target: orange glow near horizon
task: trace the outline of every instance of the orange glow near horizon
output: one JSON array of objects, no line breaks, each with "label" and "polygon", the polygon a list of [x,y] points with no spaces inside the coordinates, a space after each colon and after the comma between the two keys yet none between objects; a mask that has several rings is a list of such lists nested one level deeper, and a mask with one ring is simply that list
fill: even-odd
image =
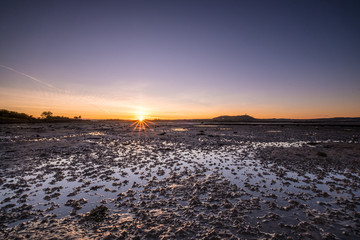
[{"label": "orange glow near horizon", "polygon": [[45,111],[51,111],[56,116],[62,116],[72,118],[79,115],[84,119],[99,119],[148,120],[161,119],[165,120],[188,119],[209,119],[224,115],[234,116],[247,114],[253,117],[261,119],[268,118],[280,118],[303,119],[320,118],[343,117],[360,117],[360,111],[357,107],[358,103],[354,101],[350,104],[346,104],[334,100],[325,105],[320,102],[304,102],[304,106],[298,104],[295,108],[292,103],[285,102],[278,104],[271,103],[257,104],[245,103],[240,105],[230,102],[223,105],[215,103],[207,105],[202,105],[186,103],[179,101],[168,102],[163,98],[157,98],[143,97],[135,101],[131,98],[123,100],[86,95],[80,95],[73,93],[38,90],[22,90],[6,88],[0,89],[1,109],[23,113],[36,117],[40,117],[41,113]]},{"label": "orange glow near horizon", "polygon": [[200,119],[209,119],[220,116],[226,115],[231,116],[244,115],[245,113],[255,118],[261,119],[276,118],[303,119],[329,118],[336,117],[359,117],[360,113],[356,113],[348,114],[345,108],[337,114],[331,114],[324,109],[324,111],[320,112],[315,109],[308,109],[305,111],[294,111],[290,112],[278,111],[266,111],[266,109],[253,109],[253,111],[230,111],[200,111],[202,112],[185,111],[172,114],[159,112],[154,110],[152,114],[145,114],[141,115],[136,112],[134,113],[116,110],[111,110],[107,112],[96,109],[86,108],[81,108],[81,110],[73,109],[66,109],[58,107],[35,107],[37,108],[9,107],[5,106],[0,108],[5,110],[14,111],[31,115],[35,117],[39,117],[43,111],[51,111],[56,116],[62,116],[72,118],[80,115],[84,119],[88,119],[101,120],[110,119],[133,120],[139,123],[140,126],[145,124],[140,124],[145,121],[158,119],[163,120]]},{"label": "orange glow near horizon", "polygon": [[136,118],[139,122],[143,122],[148,114],[146,113],[145,112],[142,107],[139,107],[139,109],[136,113]]}]

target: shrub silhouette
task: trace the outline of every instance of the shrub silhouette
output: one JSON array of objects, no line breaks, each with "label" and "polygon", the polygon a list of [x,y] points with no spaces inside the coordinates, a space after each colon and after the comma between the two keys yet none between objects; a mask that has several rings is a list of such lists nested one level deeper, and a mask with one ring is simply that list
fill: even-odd
[{"label": "shrub silhouette", "polygon": [[51,119],[53,114],[51,111],[44,111],[41,115],[42,118]]},{"label": "shrub silhouette", "polygon": [[[3,109],[0,109],[0,123],[24,123],[35,122],[33,123],[40,122],[63,122],[74,120],[67,117],[61,116],[54,116],[52,112],[50,111],[45,111],[41,114],[41,118],[35,118],[31,115],[28,115],[24,113],[20,113]],[[73,118],[77,120],[82,120],[80,115],[76,117]]]},{"label": "shrub silhouette", "polygon": [[3,109],[1,109],[0,112],[0,119],[1,123],[11,123],[22,122],[26,122],[35,121],[35,119],[31,114],[30,116],[24,113],[20,113]]}]

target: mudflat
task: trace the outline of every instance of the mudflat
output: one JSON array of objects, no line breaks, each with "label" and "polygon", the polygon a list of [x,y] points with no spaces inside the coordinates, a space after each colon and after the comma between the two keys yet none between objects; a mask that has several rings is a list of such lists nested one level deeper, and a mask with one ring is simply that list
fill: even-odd
[{"label": "mudflat", "polygon": [[208,125],[190,121],[165,121],[149,123],[150,128],[139,130],[132,127],[130,122],[114,121],[79,121],[81,122],[62,123],[1,124],[0,133],[0,239],[208,239],[360,239],[360,126],[321,126],[261,124],[251,125]]}]

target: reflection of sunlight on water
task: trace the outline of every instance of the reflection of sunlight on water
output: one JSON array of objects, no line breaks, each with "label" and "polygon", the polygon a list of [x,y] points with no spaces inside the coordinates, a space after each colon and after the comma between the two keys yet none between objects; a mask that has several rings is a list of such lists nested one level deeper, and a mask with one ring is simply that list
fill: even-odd
[{"label": "reflection of sunlight on water", "polygon": [[204,127],[215,128],[220,126],[217,125],[192,125],[195,127]]},{"label": "reflection of sunlight on water", "polygon": [[96,136],[105,135],[105,133],[104,132],[94,131],[96,132],[91,132],[86,135],[91,135]]},{"label": "reflection of sunlight on water", "polygon": [[286,147],[284,148],[291,147],[300,147],[308,143],[304,141],[298,141],[296,142],[253,142],[252,146],[253,145],[256,148],[274,147]]},{"label": "reflection of sunlight on water", "polygon": [[184,132],[189,130],[188,129],[182,128],[173,128],[172,131],[180,132]]},{"label": "reflection of sunlight on water", "polygon": [[[106,134],[103,132],[95,131],[94,132],[75,134],[66,135],[55,137],[43,137],[27,138],[23,138],[16,141],[22,142],[21,141],[27,142],[31,142],[54,141],[61,141],[62,139],[66,139],[79,137],[84,136],[82,137],[91,136],[102,136]],[[20,138],[18,137],[13,137],[16,138]]]}]

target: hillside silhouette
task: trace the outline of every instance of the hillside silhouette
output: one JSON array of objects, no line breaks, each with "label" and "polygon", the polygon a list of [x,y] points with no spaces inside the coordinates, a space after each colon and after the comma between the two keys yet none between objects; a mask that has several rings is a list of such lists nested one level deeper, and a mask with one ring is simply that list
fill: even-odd
[{"label": "hillside silhouette", "polygon": [[216,117],[211,120],[218,121],[235,122],[249,122],[254,121],[257,119],[253,117],[245,114],[246,115],[232,116],[226,116],[228,115]]}]

